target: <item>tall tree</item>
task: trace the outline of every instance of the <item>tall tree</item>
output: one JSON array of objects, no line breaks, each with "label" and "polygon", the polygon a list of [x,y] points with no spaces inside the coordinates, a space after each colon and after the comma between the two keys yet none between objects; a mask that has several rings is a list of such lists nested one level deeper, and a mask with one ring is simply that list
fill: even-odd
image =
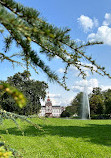
[{"label": "tall tree", "polygon": [[40,99],[45,99],[46,94],[46,90],[48,87],[48,85],[44,82],[36,81],[29,79],[30,73],[26,71],[22,72],[24,73],[17,73],[13,76],[9,77],[8,78],[6,82],[12,86],[15,87],[21,91],[27,99],[27,102],[25,107],[21,109],[21,108],[17,106],[13,99],[6,93],[3,94],[0,100],[0,104],[3,109],[10,112],[13,112],[24,115],[29,115],[36,114],[38,113],[41,106]]},{"label": "tall tree", "polygon": [[91,115],[98,114],[103,114],[105,109],[104,103],[104,99],[103,94],[101,88],[97,87],[95,88],[93,88],[92,94],[90,96],[90,107]]},{"label": "tall tree", "polygon": [[75,113],[77,113],[80,117],[81,113],[81,107],[83,95],[83,92],[79,92],[81,93],[78,93],[71,103],[71,106],[74,107],[75,107]]},{"label": "tall tree", "polygon": [[111,89],[110,89],[103,91],[104,98],[105,110],[106,115],[107,114],[111,114]]},{"label": "tall tree", "polygon": [[81,92],[77,94],[75,98],[71,101],[70,106],[67,106],[65,110],[64,112],[63,110],[63,114],[62,112],[61,117],[69,117],[75,115],[73,114],[77,114],[79,117],[81,114],[81,107],[83,95],[83,92]]}]

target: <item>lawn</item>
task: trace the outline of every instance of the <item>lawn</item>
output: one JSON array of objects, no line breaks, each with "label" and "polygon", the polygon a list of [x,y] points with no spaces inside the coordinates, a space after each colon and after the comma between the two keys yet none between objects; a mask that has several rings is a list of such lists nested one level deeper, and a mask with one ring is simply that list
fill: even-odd
[{"label": "lawn", "polygon": [[[43,119],[33,118],[32,121],[41,125],[43,130],[39,130],[34,128],[34,127],[29,124],[25,122],[18,121],[21,127],[21,130],[17,129],[16,125],[12,122],[8,120],[5,120],[4,125],[0,126],[0,134],[6,142],[8,144],[13,148],[21,152],[24,157],[25,158],[111,158],[111,120],[77,120],[63,119],[51,118]],[[9,134],[6,134],[6,129],[8,130]],[[22,134],[23,130],[24,132],[24,137]]]}]

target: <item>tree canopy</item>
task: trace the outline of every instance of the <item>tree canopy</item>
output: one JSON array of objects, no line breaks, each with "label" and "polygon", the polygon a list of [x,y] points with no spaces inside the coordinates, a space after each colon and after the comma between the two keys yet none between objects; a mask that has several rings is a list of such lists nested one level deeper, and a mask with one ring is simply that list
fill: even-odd
[{"label": "tree canopy", "polygon": [[16,105],[16,103],[11,96],[10,96],[6,93],[4,93],[0,99],[0,102],[1,108],[9,112],[13,112],[19,114],[26,115],[30,115],[37,114],[39,111],[41,107],[40,99],[45,99],[46,94],[46,90],[48,87],[48,85],[44,82],[32,80],[28,77],[31,74],[26,71],[22,72],[24,73],[16,73],[15,75],[8,77],[7,81],[5,82],[7,83],[14,87],[15,87],[22,92],[27,100],[26,105],[26,106],[21,109],[21,108]]},{"label": "tree canopy", "polygon": [[104,102],[104,98],[103,93],[100,87],[95,87],[97,88],[93,88],[92,94],[91,94],[89,99],[90,101],[90,109],[91,115],[98,114],[104,114],[105,110]]},{"label": "tree canopy", "polygon": [[80,92],[80,94],[79,92],[71,102],[69,106],[66,107],[65,111],[63,111],[63,114],[62,112],[61,117],[69,117],[74,115],[74,114],[79,116],[80,118],[81,116],[81,106],[82,104],[83,92]]},{"label": "tree canopy", "polygon": [[111,112],[111,89],[107,89],[109,90],[105,90],[103,93],[104,97],[105,111],[106,114],[110,114]]}]

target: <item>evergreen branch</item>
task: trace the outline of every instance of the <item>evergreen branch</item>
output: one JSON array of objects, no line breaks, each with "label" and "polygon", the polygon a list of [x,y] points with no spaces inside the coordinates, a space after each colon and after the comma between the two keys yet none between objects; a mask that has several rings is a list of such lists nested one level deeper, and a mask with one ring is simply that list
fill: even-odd
[{"label": "evergreen branch", "polygon": [[8,112],[4,110],[0,109],[0,113],[1,117],[0,116],[0,121],[3,121],[5,119],[10,119],[16,124],[19,129],[20,129],[19,126],[19,125],[16,120],[18,118],[22,120],[23,121],[25,121],[30,124],[34,126],[35,128],[40,129],[42,128],[38,125],[29,120],[28,121],[28,117],[21,115],[16,114],[11,112]]},{"label": "evergreen branch", "polygon": [[98,44],[97,45],[99,44],[103,44],[103,42],[96,41],[94,42],[90,42],[88,41],[87,43],[80,46],[75,49],[79,49],[89,46]]},{"label": "evergreen branch", "polygon": [[[58,79],[57,75],[53,72],[51,72],[48,66],[43,67],[44,64],[40,59],[36,58],[36,56],[34,52],[35,51],[31,51],[30,48],[29,42],[26,40],[22,40],[22,39],[18,33],[18,37],[17,35],[17,31],[16,33],[14,29],[13,31],[13,28],[9,25],[7,26],[6,24],[2,23],[6,28],[8,27],[11,29],[9,30],[8,28],[8,30],[13,38],[14,39],[15,39],[18,44],[21,45],[21,46],[24,51],[24,53],[29,53],[26,55],[29,55],[27,56],[31,58],[29,59],[31,59],[33,63],[37,65],[37,60],[38,62],[38,66],[42,69],[43,69],[44,72],[48,75],[50,79],[52,79],[56,81],[62,86],[66,89],[68,88],[62,84]],[[19,40],[18,38],[19,35]]]},{"label": "evergreen branch", "polygon": [[18,64],[22,66],[23,64],[22,63],[15,60],[11,59],[12,58],[5,55],[2,53],[0,53],[0,59],[1,61],[5,60],[9,60],[8,61],[13,63],[11,64],[15,63]]},{"label": "evergreen branch", "polygon": [[92,73],[95,72],[102,76],[104,75],[100,72],[99,72],[97,68],[95,69],[93,65],[91,66],[80,63],[77,64],[81,67],[88,68],[90,70],[91,70]]},{"label": "evergreen branch", "polygon": [[[81,57],[84,57],[86,59],[99,70],[102,72],[103,72],[104,75],[109,77],[110,78],[111,78],[110,74],[108,74],[105,70],[105,68],[100,66],[97,64],[96,63],[93,59],[92,61],[92,58],[87,56],[86,54],[85,56],[85,53],[78,49],[69,44],[65,43],[63,44],[65,44],[79,54],[83,56]],[[95,70],[96,73],[101,74],[100,72],[96,71]],[[101,43],[100,42],[100,44],[101,44]],[[71,57],[72,59],[72,56]],[[76,66],[77,66],[77,65],[76,64]]]},{"label": "evergreen branch", "polygon": [[80,72],[78,76],[82,75],[84,80],[86,78],[86,74],[85,71],[82,70],[78,64],[75,64],[75,66],[79,71]]},{"label": "evergreen branch", "polygon": [[7,8],[14,13],[21,17],[36,18],[40,13],[36,10],[32,8],[25,7],[19,3],[16,3],[16,2],[12,0],[7,0],[9,1],[5,0],[0,0],[1,5],[5,6]]},{"label": "evergreen branch", "polygon": [[68,63],[65,69],[64,74],[64,75],[62,79],[63,84],[66,85],[66,81],[67,77],[66,76],[68,72],[68,69],[70,65]]},{"label": "evergreen branch", "polygon": [[51,72],[50,68],[47,66],[45,64],[37,55],[34,51],[31,51],[29,55],[29,56],[31,60],[30,62],[34,64],[35,66],[39,66],[49,77],[50,78],[56,80],[54,81],[58,81],[58,79],[57,75],[53,72]]},{"label": "evergreen branch", "polygon": [[[43,20],[39,18],[38,17],[39,13],[38,11],[31,8],[24,7],[24,6],[19,4],[12,0],[8,1],[4,0],[0,3],[7,8],[23,20],[31,27],[32,26],[33,28],[32,33],[33,31],[37,33],[38,32],[40,32],[41,35],[43,32],[44,36],[45,36],[49,37],[53,39],[58,37],[61,41],[61,38],[68,39],[69,37],[69,35],[65,36],[65,34],[71,30],[69,29],[65,29],[64,31],[60,29],[56,28],[58,27],[53,27],[53,26],[47,23]],[[33,18],[34,20],[34,21],[32,20]],[[40,30],[37,30],[38,29]]]},{"label": "evergreen branch", "polygon": [[4,41],[5,45],[5,52],[7,52],[10,48],[11,44],[13,40],[14,39],[10,36],[4,39],[6,40]]}]

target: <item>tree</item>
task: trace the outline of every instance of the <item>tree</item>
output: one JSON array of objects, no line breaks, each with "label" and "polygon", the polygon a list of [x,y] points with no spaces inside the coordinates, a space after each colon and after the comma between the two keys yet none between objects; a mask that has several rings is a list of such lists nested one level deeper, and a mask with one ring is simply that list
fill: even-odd
[{"label": "tree", "polygon": [[24,73],[17,73],[13,76],[9,77],[8,78],[6,82],[12,86],[15,87],[21,91],[27,99],[27,103],[25,107],[21,109],[21,108],[17,106],[14,100],[6,93],[5,92],[1,98],[0,103],[0,104],[3,109],[10,112],[15,112],[15,113],[28,115],[37,114],[39,111],[41,106],[40,99],[45,99],[46,94],[46,90],[48,87],[48,85],[44,82],[36,81],[29,79],[30,73],[26,71],[22,72]]},{"label": "tree", "polygon": [[92,94],[90,96],[90,109],[91,115],[98,114],[103,114],[105,109],[104,102],[104,98],[102,93],[101,88],[97,87],[95,88],[93,88]]},{"label": "tree", "polygon": [[74,107],[75,107],[75,112],[73,113],[76,113],[79,117],[81,114],[81,107],[83,95],[83,92],[79,92],[81,93],[78,93],[71,103],[71,106]]},{"label": "tree", "polygon": [[[62,112],[60,117],[70,117],[71,116],[70,112],[69,112],[66,110]],[[66,106],[66,108],[67,108],[67,107]]]},{"label": "tree", "polygon": [[101,95],[102,97],[102,89],[99,87],[95,87],[94,89],[93,87],[92,93],[96,95]]},{"label": "tree", "polygon": [[70,106],[67,106],[65,110],[64,112],[63,110],[63,114],[62,112],[61,117],[69,117],[75,115],[73,114],[78,114],[76,115],[80,116],[81,106],[82,99],[83,93],[84,92],[81,92],[77,94],[75,98],[74,98],[70,104]]},{"label": "tree", "polygon": [[111,114],[111,89],[110,89],[103,91],[104,98],[105,110],[106,115],[107,114]]},{"label": "tree", "polygon": [[99,95],[92,95],[92,97],[90,99],[90,106],[91,114],[103,114],[104,112],[104,103],[102,99]]},{"label": "tree", "polygon": [[74,106],[67,106],[65,110],[61,113],[61,117],[69,117],[74,115],[77,111],[76,107]]}]

